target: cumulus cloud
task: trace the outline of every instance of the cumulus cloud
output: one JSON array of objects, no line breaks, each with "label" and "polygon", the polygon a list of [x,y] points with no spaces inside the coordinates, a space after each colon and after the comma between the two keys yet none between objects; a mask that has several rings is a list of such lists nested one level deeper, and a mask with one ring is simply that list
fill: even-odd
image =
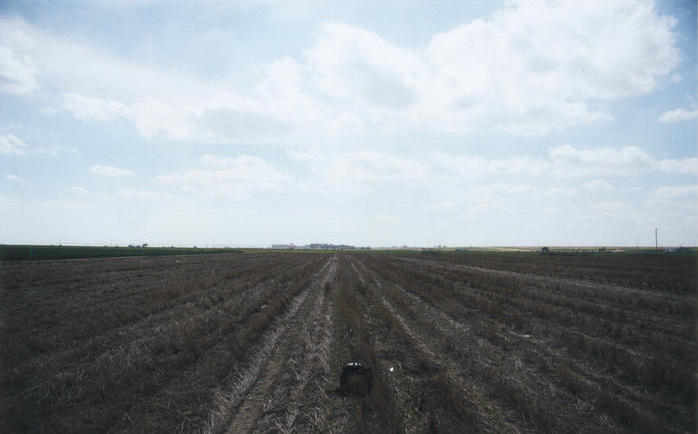
[{"label": "cumulus cloud", "polygon": [[4,178],[8,181],[15,182],[19,182],[24,181],[24,178],[18,176],[13,174],[6,174]]},{"label": "cumulus cloud", "polygon": [[669,123],[674,123],[694,119],[698,118],[698,110],[687,110],[680,108],[664,112],[658,119],[660,122]]},{"label": "cumulus cloud", "polygon": [[481,186],[473,188],[472,192],[484,197],[520,197],[529,199],[532,198],[547,197],[559,195],[568,195],[576,193],[573,188],[567,188],[555,187],[544,189],[530,185],[522,184],[510,184],[497,183],[487,186]]},{"label": "cumulus cloud", "polygon": [[127,189],[122,189],[117,192],[117,196],[124,199],[142,199],[151,200],[159,198],[161,196],[157,193],[149,190]]},{"label": "cumulus cloud", "polygon": [[324,24],[319,42],[305,51],[308,68],[315,83],[328,94],[366,110],[367,118],[457,132],[479,129],[498,129],[517,134],[542,134],[554,129],[612,119],[611,115],[597,108],[597,101],[611,100],[650,92],[656,88],[657,80],[675,70],[680,58],[673,29],[676,20],[659,15],[651,3],[630,0],[610,2],[515,2],[489,19],[465,23],[449,31],[434,35],[426,47],[399,47],[371,31],[341,23]]},{"label": "cumulus cloud", "polygon": [[26,141],[11,133],[6,134],[0,134],[0,155],[39,155],[56,157],[60,154],[75,153],[77,149],[70,147],[57,145],[47,146],[31,146]]},{"label": "cumulus cloud", "polygon": [[604,180],[600,180],[596,179],[597,180],[592,180],[584,183],[583,188],[588,191],[599,192],[608,191],[613,190],[613,186]]},{"label": "cumulus cloud", "polygon": [[558,201],[562,198],[573,196],[577,191],[573,188],[554,187],[544,188],[528,184],[517,184],[495,183],[488,185],[480,185],[453,192],[449,200],[426,205],[425,210],[431,212],[444,212],[454,214],[465,213],[471,216],[489,212],[499,212],[512,213],[517,209],[531,205],[536,206],[554,201]]},{"label": "cumulus cloud", "polygon": [[682,159],[668,159],[662,160],[657,162],[657,166],[660,170],[664,171],[677,173],[684,174],[689,174],[698,175],[698,157],[689,157]]},{"label": "cumulus cloud", "polygon": [[376,151],[357,151],[334,153],[325,153],[301,151],[293,151],[288,153],[290,157],[307,164],[317,180],[313,182],[306,182],[300,186],[306,190],[321,192],[370,192],[379,186],[390,184],[411,185],[417,185],[424,182],[428,179],[429,165],[418,160]]},{"label": "cumulus cloud", "polygon": [[16,136],[12,134],[7,134],[5,135],[0,135],[0,155],[21,155],[27,153],[29,146],[22,140]]},{"label": "cumulus cloud", "polygon": [[408,106],[415,101],[418,84],[428,76],[428,66],[422,57],[414,50],[395,46],[369,30],[342,23],[325,23],[321,29],[321,35],[316,45],[308,49],[304,53],[311,77],[318,87],[330,96],[362,105],[365,109],[378,111],[382,108],[400,108]]},{"label": "cumulus cloud", "polygon": [[208,154],[201,156],[200,168],[188,170],[181,174],[173,174],[161,175],[156,178],[156,182],[162,185],[175,188],[184,192],[202,194],[212,197],[226,197],[236,199],[245,199],[254,194],[265,192],[283,191],[289,179],[287,175],[277,169],[275,165],[257,156],[243,155],[232,157],[224,157]]},{"label": "cumulus cloud", "polygon": [[73,93],[63,93],[63,108],[71,112],[75,117],[84,121],[104,121],[116,116],[129,117],[130,111],[123,103],[113,100],[107,100],[89,97]]},{"label": "cumulus cloud", "polygon": [[[194,139],[204,141],[268,140],[291,131],[309,135],[354,133],[371,129],[386,132],[420,129],[462,133],[475,130],[495,130],[518,134],[542,134],[571,126],[611,120],[613,115],[603,110],[603,102],[652,92],[660,80],[671,75],[680,61],[673,18],[660,15],[650,1],[619,0],[611,2],[513,1],[487,19],[479,19],[436,34],[423,46],[401,46],[368,29],[338,22],[321,24],[315,40],[299,53],[291,53],[270,63],[256,85],[239,90],[226,81],[202,80],[120,58],[48,32],[19,19],[0,18],[0,32],[6,36],[0,56],[0,73],[5,81],[5,91],[28,92],[46,81],[45,89],[58,89],[63,96],[62,107],[81,120],[102,121],[117,117],[128,119],[145,136],[163,135],[175,139]],[[259,126],[248,132],[246,125],[266,125],[273,128],[265,135]],[[241,126],[230,129],[228,120]]]},{"label": "cumulus cloud", "polygon": [[577,149],[569,145],[564,145],[550,149],[549,153],[552,169],[555,175],[564,177],[581,176],[589,174],[622,174],[635,173],[652,167],[654,163],[653,159],[642,149],[632,146],[620,148],[603,147],[590,149]]},{"label": "cumulus cloud", "polygon": [[605,202],[600,202],[594,203],[590,205],[590,209],[592,213],[595,217],[618,217],[623,215],[627,213],[632,208],[630,204],[622,201],[607,201]]},{"label": "cumulus cloud", "polygon": [[[514,157],[506,159],[486,159],[478,156],[445,154],[441,153],[433,155],[434,163],[463,179],[478,179],[490,176],[518,175],[523,176],[552,176],[558,178],[575,178],[587,176],[626,175],[655,170],[683,174],[698,174],[698,157],[688,157],[681,159],[673,159],[657,160],[640,148],[632,146],[617,148],[604,147],[592,148],[577,148],[570,145],[563,145],[548,149],[548,158],[535,158],[526,156]],[[584,184],[585,189],[592,191],[608,190],[613,187],[605,181],[593,180]]]},{"label": "cumulus cloud", "polygon": [[518,157],[506,159],[487,159],[475,156],[453,155],[439,153],[434,155],[434,159],[435,163],[454,172],[460,177],[466,179],[477,179],[495,175],[532,175],[536,176],[544,174],[550,167],[550,163],[544,160],[527,157]]},{"label": "cumulus cloud", "polygon": [[661,205],[678,206],[683,208],[687,207],[694,210],[698,209],[698,185],[675,185],[673,186],[662,186],[655,189],[650,193],[648,200],[648,205]]},{"label": "cumulus cloud", "polygon": [[[232,142],[244,140],[271,141],[274,133],[288,131],[290,125],[306,126],[320,132],[336,128],[347,121],[341,115],[328,123],[326,118],[328,110],[320,109],[318,104],[299,90],[299,68],[293,59],[285,58],[268,66],[266,75],[249,97],[233,92],[225,83],[191,84],[193,80],[182,78],[180,85],[185,93],[174,98],[166,92],[158,91],[158,85],[150,92],[123,99],[100,98],[74,93],[63,93],[62,108],[70,112],[77,118],[86,121],[102,121],[114,118],[121,118],[131,121],[139,132],[146,137],[160,135],[179,140],[193,139],[210,142]],[[199,89],[199,95],[193,89]]]},{"label": "cumulus cloud", "polygon": [[388,223],[391,224],[400,222],[400,218],[396,215],[383,213],[380,213],[375,215],[375,219],[380,222],[384,223]]},{"label": "cumulus cloud", "polygon": [[22,55],[11,48],[6,46],[0,46],[0,91],[19,95],[29,93],[37,89],[38,85],[36,77],[39,71],[34,67],[32,59],[29,55]]},{"label": "cumulus cloud", "polygon": [[658,187],[651,191],[644,204],[654,213],[664,216],[662,221],[669,221],[677,219],[687,226],[694,230],[698,221],[698,185],[693,184],[689,185],[667,185]]},{"label": "cumulus cloud", "polygon": [[130,175],[135,175],[132,171],[125,169],[115,167],[111,166],[99,165],[95,165],[89,168],[89,172],[95,174],[99,175],[112,177]]}]

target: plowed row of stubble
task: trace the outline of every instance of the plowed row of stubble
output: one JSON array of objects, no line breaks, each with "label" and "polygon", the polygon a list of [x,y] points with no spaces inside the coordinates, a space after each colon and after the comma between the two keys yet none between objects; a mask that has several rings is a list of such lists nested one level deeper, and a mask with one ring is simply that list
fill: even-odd
[{"label": "plowed row of stubble", "polygon": [[[696,254],[671,254],[633,253],[629,251],[622,254],[605,253],[599,254],[556,254],[543,256],[538,253],[447,253],[431,255],[429,259],[445,263],[473,266],[494,270],[501,270],[553,277],[560,279],[569,278],[610,285],[624,286],[632,288],[653,290],[662,293],[686,294],[690,295],[695,292],[695,278]],[[426,259],[424,253],[401,255],[407,258]]]},{"label": "plowed row of stubble", "polygon": [[[3,364],[9,367],[3,379],[1,432],[48,431],[188,432],[602,432],[694,430],[695,294],[660,290],[658,277],[647,277],[652,286],[634,286],[630,266],[608,267],[608,263],[580,262],[585,273],[597,273],[593,281],[575,278],[575,272],[531,259],[497,262],[494,255],[461,259],[408,255],[268,253],[254,254],[2,264],[2,306]],[[335,392],[343,366],[350,361],[360,361],[374,372],[369,396],[344,396]],[[676,269],[677,265],[661,262],[654,267]]]},{"label": "plowed row of stubble", "polygon": [[[242,359],[253,342],[265,331],[272,319],[286,308],[292,298],[304,288],[327,259],[326,255],[219,255],[202,258],[190,257],[111,260],[78,261],[69,279],[64,268],[42,263],[18,264],[17,270],[5,265],[3,282],[15,283],[3,288],[3,355],[4,374],[2,431],[74,431],[120,429],[127,431],[165,431],[203,425],[210,405],[205,398],[238,361]],[[80,322],[95,324],[90,335],[81,327]],[[51,272],[56,274],[56,285],[51,285]],[[69,285],[62,295],[60,285]],[[20,277],[33,276],[28,282]]]},{"label": "plowed row of stubble", "polygon": [[325,413],[318,413],[316,395],[324,393],[331,381],[329,377],[329,360],[330,344],[332,340],[330,322],[333,310],[331,289],[336,278],[337,258],[332,256],[303,292],[297,296],[284,313],[276,318],[258,344],[247,363],[240,365],[228,377],[227,381],[215,393],[215,404],[206,432],[268,432],[278,430],[285,432],[295,431],[302,427],[314,427],[323,423],[321,416]]},{"label": "plowed row of stubble", "polygon": [[[361,279],[367,299],[376,318],[380,318],[387,324],[389,333],[383,334],[385,364],[393,367],[390,377],[394,385],[406,432],[516,432],[520,423],[511,412],[486,396],[485,389],[470,372],[464,371],[471,362],[467,360],[456,360],[449,350],[445,353],[434,336],[425,334],[418,319],[418,315],[425,315],[441,327],[443,320],[441,314],[434,311],[422,312],[429,307],[419,302],[416,311],[410,307],[412,300],[392,290],[370,269],[363,262],[361,256],[354,256],[351,264]],[[467,333],[459,336],[450,336],[449,347],[463,343],[458,341],[467,338]]]},{"label": "plowed row of stubble", "polygon": [[[695,429],[695,396],[693,374],[695,367],[695,317],[685,314],[695,306],[695,295],[688,306],[677,307],[677,300],[688,303],[686,295],[665,297],[647,291],[596,284],[590,288],[588,282],[563,279],[552,285],[548,279],[532,279],[530,275],[494,272],[498,269],[479,269],[471,267],[445,269],[438,259],[405,260],[403,256],[389,257],[381,256],[357,256],[376,273],[395,298],[398,306],[405,300],[403,312],[418,331],[431,338],[431,342],[443,342],[443,351],[456,361],[461,356],[475,362],[475,371],[469,373],[470,378],[482,378],[489,387],[489,396],[516,413],[522,422],[519,426],[545,431],[575,431],[581,429],[612,431],[678,431]],[[458,330],[466,329],[468,335],[477,339],[477,347],[468,346],[467,335],[458,341]],[[593,296],[598,297],[599,308],[595,310],[588,305]],[[432,309],[435,313],[431,320],[427,315]],[[445,325],[452,325],[452,336]]]}]

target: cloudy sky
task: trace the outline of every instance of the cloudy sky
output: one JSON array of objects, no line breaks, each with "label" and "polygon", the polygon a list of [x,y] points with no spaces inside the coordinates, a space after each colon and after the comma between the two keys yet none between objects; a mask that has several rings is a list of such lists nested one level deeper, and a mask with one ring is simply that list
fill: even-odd
[{"label": "cloudy sky", "polygon": [[651,245],[658,225],[661,245],[698,244],[698,197],[696,1],[456,1],[308,2],[255,1],[219,2],[114,2],[0,2],[0,243],[126,244],[147,242],[153,245],[267,245],[273,243],[335,242],[362,245]]}]

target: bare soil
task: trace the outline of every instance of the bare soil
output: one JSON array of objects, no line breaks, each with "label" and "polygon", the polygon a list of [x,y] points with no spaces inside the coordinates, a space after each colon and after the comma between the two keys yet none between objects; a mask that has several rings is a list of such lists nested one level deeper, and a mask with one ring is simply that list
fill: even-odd
[{"label": "bare soil", "polygon": [[[0,432],[196,432],[217,433],[266,432],[696,432],[696,256],[631,255],[576,257],[500,254],[280,253],[258,253],[18,262],[0,262]],[[341,370],[351,361],[360,362],[372,372],[370,394],[361,396],[337,392]]]}]

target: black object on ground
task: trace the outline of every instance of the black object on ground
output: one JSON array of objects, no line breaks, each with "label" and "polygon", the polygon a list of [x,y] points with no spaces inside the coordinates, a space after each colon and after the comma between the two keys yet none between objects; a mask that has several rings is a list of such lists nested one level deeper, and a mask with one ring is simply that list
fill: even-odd
[{"label": "black object on ground", "polygon": [[372,382],[372,372],[370,369],[359,362],[349,362],[343,369],[340,379],[340,385],[336,391],[341,395],[347,396],[351,395],[366,396],[370,393]]}]

